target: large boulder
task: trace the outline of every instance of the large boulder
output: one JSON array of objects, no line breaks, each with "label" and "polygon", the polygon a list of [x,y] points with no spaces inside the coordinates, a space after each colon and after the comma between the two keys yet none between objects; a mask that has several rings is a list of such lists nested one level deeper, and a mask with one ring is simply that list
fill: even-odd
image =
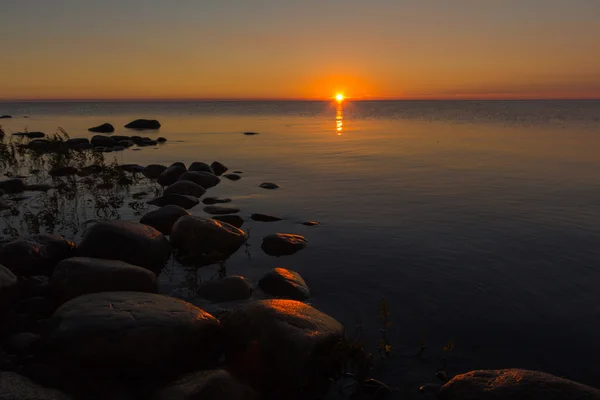
[{"label": "large boulder", "polygon": [[160,128],[161,124],[157,120],[137,119],[125,125],[125,128],[131,129],[142,130],[155,130]]},{"label": "large boulder", "polygon": [[227,302],[247,299],[251,297],[252,291],[252,282],[241,276],[230,276],[222,279],[208,281],[199,286],[197,291],[197,295],[205,299],[215,302]]},{"label": "large boulder", "polygon": [[105,123],[98,126],[93,127],[88,129],[88,131],[92,132],[101,133],[113,133],[115,130],[114,126],[109,123]]},{"label": "large boulder", "polygon": [[178,194],[165,194],[164,196],[158,197],[152,200],[148,201],[148,204],[153,205],[160,207],[171,205],[176,205],[185,209],[190,209],[199,204],[198,198],[191,196],[184,195]]},{"label": "large boulder", "polygon": [[296,300],[302,300],[307,299],[310,295],[310,291],[304,280],[297,272],[281,268],[275,268],[267,273],[259,282],[259,287],[266,293],[277,297],[288,298]]},{"label": "large boulder", "polygon": [[3,192],[8,194],[17,193],[23,192],[26,188],[26,183],[21,179],[15,178],[0,181],[0,188]]},{"label": "large boulder", "polygon": [[291,255],[303,249],[307,246],[307,241],[303,236],[292,234],[286,234],[279,233],[275,234],[269,235],[262,240],[261,248],[266,254],[277,257],[287,255]]},{"label": "large boulder", "polygon": [[279,189],[280,187],[280,186],[274,183],[270,182],[266,182],[261,184],[258,186],[264,189],[268,189],[272,190],[275,189]]},{"label": "large boulder", "polygon": [[255,221],[266,222],[273,222],[280,221],[283,219],[282,218],[265,214],[257,213],[255,213],[250,216],[251,219]]},{"label": "large boulder", "polygon": [[16,275],[30,276],[37,275],[50,275],[57,263],[66,258],[71,257],[74,253],[75,247],[74,243],[59,236],[44,234],[39,234],[17,239],[0,247],[0,263],[9,269]]},{"label": "large boulder", "polygon": [[13,400],[70,400],[71,397],[55,389],[46,388],[35,383],[28,378],[13,372],[5,371],[0,371],[0,399]]},{"label": "large boulder", "polygon": [[129,264],[122,261],[79,257],[62,260],[55,268],[50,281],[51,290],[56,300],[61,303],[82,295],[93,293],[117,291],[126,291],[156,293],[158,289],[156,275],[147,269]]},{"label": "large boulder", "polygon": [[193,162],[188,169],[189,171],[196,172],[205,172],[209,173],[214,174],[214,172],[212,168],[207,164],[203,162]]},{"label": "large boulder", "polygon": [[93,146],[98,147],[112,147],[117,145],[118,143],[115,139],[109,136],[97,135],[96,135],[92,137],[91,141],[90,141]]},{"label": "large boulder", "polygon": [[227,198],[207,197],[202,200],[203,203],[207,205],[220,204],[228,203],[232,201],[232,199],[228,198]]},{"label": "large boulder", "polygon": [[90,144],[90,140],[87,138],[69,138],[71,139],[67,139],[66,142],[67,146],[72,147],[79,147],[83,145],[88,145]]},{"label": "large boulder", "polygon": [[11,303],[11,301],[17,293],[18,288],[17,283],[17,277],[7,268],[1,265],[0,266],[0,316],[3,310]]},{"label": "large boulder", "polygon": [[204,207],[204,211],[209,214],[215,215],[234,214],[239,212],[240,210],[239,208],[222,206],[212,205],[211,205]]},{"label": "large boulder", "polygon": [[483,370],[470,372],[456,376],[442,387],[438,394],[438,398],[442,400],[510,400],[517,399],[540,400],[595,400],[600,399],[600,390],[542,372],[514,369],[506,369],[502,370]]},{"label": "large boulder", "polygon": [[47,350],[61,369],[74,370],[96,376],[116,376],[152,379],[214,366],[222,351],[219,321],[201,309],[181,300],[156,294],[133,292],[106,292],[80,296],[64,304],[54,313],[49,324],[50,330],[47,336]]},{"label": "large boulder", "polygon": [[164,171],[157,179],[158,183],[163,186],[168,186],[174,184],[182,175],[186,173],[186,167],[181,165],[176,164],[171,166]]},{"label": "large boulder", "polygon": [[212,219],[229,224],[237,228],[242,228],[240,227],[244,225],[244,220],[241,216],[237,215],[227,214],[229,215],[223,215],[213,216]]},{"label": "large boulder", "polygon": [[191,214],[185,209],[176,205],[167,205],[156,210],[150,212],[146,214],[140,219],[140,223],[151,226],[166,235],[170,235],[174,224],[180,217]]},{"label": "large boulder", "polygon": [[321,398],[310,394],[321,393],[326,390],[329,377],[338,372],[342,358],[339,345],[344,337],[344,328],[338,321],[306,304],[292,300],[264,300],[250,303],[226,315],[222,321],[224,334],[226,352],[226,363],[235,375],[248,382],[258,391],[269,393],[271,398]]},{"label": "large boulder", "polygon": [[148,178],[152,179],[156,179],[167,170],[168,167],[161,165],[156,164],[152,164],[145,167],[142,173]]},{"label": "large boulder", "polygon": [[128,221],[100,221],[90,226],[85,232],[78,250],[78,256],[122,261],[145,268],[157,273],[163,268],[166,262],[170,258],[171,248],[167,239],[159,231],[152,227],[140,223]]},{"label": "large boulder", "polygon": [[233,173],[229,174],[226,174],[222,176],[230,180],[235,181],[240,180],[241,178],[241,176],[237,174]]},{"label": "large boulder", "polygon": [[179,180],[184,180],[191,181],[201,186],[206,189],[213,187],[220,183],[220,178],[212,174],[205,172],[188,172],[190,171],[184,173],[179,176]]},{"label": "large boulder", "polygon": [[186,375],[162,390],[153,400],[254,400],[259,398],[256,392],[247,386],[239,382],[228,372],[224,370],[207,370],[193,373]]},{"label": "large boulder", "polygon": [[179,194],[191,196],[198,198],[202,197],[207,191],[201,186],[193,182],[185,180],[181,180],[183,181],[178,181],[167,187],[164,192],[165,195],[170,194]]},{"label": "large boulder", "polygon": [[214,161],[210,166],[214,173],[219,176],[228,171],[228,167],[221,163],[217,161]]}]

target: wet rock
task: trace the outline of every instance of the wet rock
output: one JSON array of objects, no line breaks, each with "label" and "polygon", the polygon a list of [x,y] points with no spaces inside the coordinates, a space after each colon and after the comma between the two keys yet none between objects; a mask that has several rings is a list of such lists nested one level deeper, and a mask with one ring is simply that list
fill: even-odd
[{"label": "wet rock", "polygon": [[272,190],[274,189],[278,189],[281,187],[277,185],[277,184],[269,182],[266,182],[259,185],[259,186],[264,189],[268,189]]},{"label": "wet rock", "polygon": [[13,117],[10,115],[0,115],[0,119],[9,119]]},{"label": "wet rock", "polygon": [[77,168],[68,166],[63,166],[65,167],[58,167],[54,168],[49,171],[49,175],[55,177],[60,177],[71,176],[77,174],[78,171]]},{"label": "wet rock", "polygon": [[180,217],[191,214],[180,206],[174,205],[167,205],[156,210],[150,212],[146,214],[141,218],[140,223],[148,225],[153,227],[165,235],[170,235],[174,224]]},{"label": "wet rock", "polygon": [[155,146],[159,143],[155,140],[145,140],[141,143],[137,145],[139,146]]},{"label": "wet rock", "polygon": [[33,382],[33,381],[26,377],[13,372],[4,371],[0,371],[0,396],[2,399],[13,400],[71,400],[71,397],[57,390],[43,387]]},{"label": "wet rock", "polygon": [[187,170],[187,169],[186,165],[182,162],[175,162],[169,167],[177,166],[183,168]]},{"label": "wet rock", "polygon": [[88,129],[88,131],[92,132],[101,133],[111,133],[115,131],[115,130],[114,126],[109,123],[105,123],[98,126],[93,127]]},{"label": "wet rock", "polygon": [[49,190],[55,188],[51,185],[47,184],[30,184],[32,185],[27,185],[26,190],[27,191],[35,191],[46,192]]},{"label": "wet rock", "polygon": [[240,174],[244,173],[242,172],[244,171],[237,170],[235,171],[233,171],[233,173]]},{"label": "wet rock", "polygon": [[228,203],[232,201],[230,198],[223,198],[211,197],[207,197],[202,200],[203,203],[207,205],[220,204],[224,203]]},{"label": "wet rock", "polygon": [[202,197],[207,191],[201,186],[191,181],[181,180],[183,181],[178,181],[167,187],[164,192],[165,195],[172,194],[179,194],[191,196],[198,198]]},{"label": "wet rock", "polygon": [[256,132],[245,132],[242,134],[249,136],[257,135],[260,133]]},{"label": "wet rock", "polygon": [[118,146],[115,147],[119,147],[128,148],[134,146],[135,144],[133,141],[129,140],[123,140],[118,142]]},{"label": "wet rock", "polygon": [[130,136],[130,140],[131,140],[137,145],[139,145],[144,142],[144,138],[140,137],[141,136],[133,135],[135,136]]},{"label": "wet rock", "polygon": [[213,216],[212,219],[229,224],[237,228],[241,228],[244,222],[244,220],[241,216],[237,215],[221,215],[217,216]]},{"label": "wet rock", "polygon": [[105,147],[109,148],[117,145],[117,142],[113,137],[100,135],[94,135],[90,141],[90,143],[95,147]]},{"label": "wet rock", "polygon": [[136,192],[138,193],[134,193],[132,196],[133,199],[140,199],[145,197],[149,194],[146,192]]},{"label": "wet rock", "polygon": [[303,249],[307,246],[307,242],[305,238],[299,235],[278,233],[264,237],[262,243],[261,248],[266,254],[277,257],[287,255],[291,255]]},{"label": "wet rock", "polygon": [[176,182],[180,177],[186,173],[186,169],[185,166],[177,165],[172,165],[163,172],[157,179],[158,183],[163,186],[169,186]]},{"label": "wet rock", "polygon": [[130,136],[118,135],[112,135],[111,138],[113,138],[116,142],[120,143],[118,142],[128,141],[132,141]]},{"label": "wet rock", "polygon": [[97,174],[101,173],[104,169],[102,166],[94,164],[94,165],[85,166],[78,171],[77,175],[81,177],[86,177]]},{"label": "wet rock", "polygon": [[328,378],[338,372],[340,364],[339,343],[344,339],[344,328],[338,321],[303,303],[292,300],[264,300],[247,304],[225,316],[222,321],[224,334],[227,364],[234,374],[252,385],[256,390],[267,394],[272,398],[289,398],[290,393],[302,393],[308,398],[321,398],[329,383]]},{"label": "wet rock", "polygon": [[213,316],[187,302],[162,295],[134,292],[106,292],[80,296],[62,305],[53,315],[48,336],[48,349],[61,368],[86,371],[98,376],[106,375],[113,376],[150,378],[174,376],[179,373],[214,366],[221,353],[220,323]]},{"label": "wet rock", "polygon": [[93,148],[94,152],[107,153],[113,152],[113,148],[111,147],[108,147],[98,146]]},{"label": "wet rock", "polygon": [[215,174],[212,168],[207,164],[203,162],[193,162],[190,166],[188,170],[194,172],[205,172],[213,174]]},{"label": "wet rock", "polygon": [[215,175],[219,176],[226,172],[228,169],[228,167],[221,163],[217,161],[213,161],[210,166],[213,171],[214,171]]},{"label": "wet rock", "polygon": [[226,174],[222,176],[230,180],[235,181],[240,180],[241,178],[241,176],[237,174],[232,174],[234,173],[230,174]]},{"label": "wet rock", "polygon": [[82,144],[77,144],[72,146],[73,149],[78,151],[89,150],[93,149],[93,145],[90,143],[80,143]]},{"label": "wet rock", "polygon": [[154,400],[171,400],[175,399],[180,400],[256,400],[259,398],[255,391],[239,382],[228,372],[224,370],[207,370],[189,374],[181,378],[158,393]]},{"label": "wet rock", "polygon": [[303,300],[310,297],[310,291],[304,280],[297,272],[281,268],[275,268],[266,274],[259,282],[259,287],[266,293],[274,296],[296,300]]},{"label": "wet rock", "polygon": [[58,304],[53,301],[50,297],[44,296],[36,296],[32,297],[23,299],[17,304],[16,309],[19,313],[25,314],[36,319],[49,318],[56,309]]},{"label": "wet rock", "polygon": [[42,138],[46,136],[45,133],[41,132],[19,132],[17,133],[13,133],[13,136],[17,136],[24,137],[31,139],[37,139]]},{"label": "wet rock", "polygon": [[213,187],[220,183],[220,178],[212,174],[204,172],[186,172],[179,176],[179,180],[184,180],[191,181],[201,186],[206,189]]},{"label": "wet rock", "polygon": [[250,218],[255,221],[264,222],[273,222],[280,221],[283,219],[282,218],[274,216],[263,214],[257,213],[253,213]]},{"label": "wet rock", "polygon": [[212,280],[204,283],[197,289],[197,295],[205,299],[215,302],[227,302],[247,299],[251,297],[252,291],[252,283],[244,277],[238,276],[232,276],[217,280]]},{"label": "wet rock", "polygon": [[167,194],[156,198],[147,202],[148,204],[157,206],[162,207],[169,205],[175,205],[181,207],[185,209],[190,209],[199,204],[199,200],[196,197],[179,194]]},{"label": "wet rock", "polygon": [[131,129],[142,130],[155,130],[160,129],[161,125],[158,120],[137,119],[125,125],[125,128]]},{"label": "wet rock", "polygon": [[234,214],[239,212],[240,210],[239,208],[211,205],[210,206],[206,206],[203,210],[207,213],[214,215]]},{"label": "wet rock", "polygon": [[23,192],[26,188],[26,183],[21,179],[15,178],[0,181],[0,190],[6,193],[10,194]]},{"label": "wet rock", "polygon": [[136,173],[143,173],[143,172],[145,169],[146,168],[142,166],[137,164],[124,164],[119,167],[124,171],[135,174]]},{"label": "wet rock", "polygon": [[99,221],[89,227],[85,232],[78,250],[78,256],[122,261],[145,268],[157,273],[163,268],[166,261],[170,258],[171,248],[166,238],[157,230],[149,226],[140,223],[128,221]]},{"label": "wet rock", "polygon": [[19,291],[23,297],[27,297],[48,296],[50,292],[49,287],[49,277],[42,275],[32,276],[28,277],[22,276],[19,280]]},{"label": "wet rock", "polygon": [[[10,336],[4,341],[3,348],[11,354],[26,354],[31,353],[34,346],[38,343],[41,338],[40,335],[29,332],[22,332]],[[2,393],[0,389],[0,399]]]},{"label": "wet rock", "polygon": [[441,387],[442,386],[438,384],[428,383],[423,385],[419,388],[419,392],[423,394],[437,394]]},{"label": "wet rock", "polygon": [[167,139],[163,137],[158,137],[156,141],[159,143],[163,143],[167,142]]},{"label": "wet rock", "polygon": [[39,234],[15,240],[0,247],[0,264],[5,266],[18,276],[50,275],[58,262],[73,255],[75,250],[74,243],[59,236],[44,234]]},{"label": "wet rock", "polygon": [[319,225],[319,223],[315,221],[306,221],[301,223],[303,224],[301,225],[310,226],[315,226]]},{"label": "wet rock", "polygon": [[17,295],[18,286],[16,276],[7,268],[1,265],[0,266],[0,316],[2,313],[2,311],[6,309],[8,305],[12,303],[13,298]]},{"label": "wet rock", "polygon": [[152,164],[147,166],[143,169],[143,173],[147,178],[152,179],[156,179],[167,170],[167,167],[162,165]]},{"label": "wet rock", "polygon": [[90,140],[86,138],[73,138],[71,139],[67,139],[66,143],[69,147],[73,147],[80,146],[85,144],[86,145],[90,144]]},{"label": "wet rock", "polygon": [[474,371],[456,376],[442,387],[437,397],[442,400],[510,400],[515,399],[546,400],[581,399],[600,399],[600,390],[565,379],[541,372],[516,369],[507,369],[503,370],[490,370]]}]

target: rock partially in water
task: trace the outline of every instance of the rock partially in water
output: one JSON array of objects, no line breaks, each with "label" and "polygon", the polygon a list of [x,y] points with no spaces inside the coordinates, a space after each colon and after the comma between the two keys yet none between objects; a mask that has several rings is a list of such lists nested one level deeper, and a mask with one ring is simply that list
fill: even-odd
[{"label": "rock partially in water", "polygon": [[5,266],[18,276],[50,275],[57,263],[66,258],[73,256],[75,249],[74,243],[59,236],[44,234],[38,234],[27,237],[18,239],[6,244],[0,248],[0,264]]},{"label": "rock partially in water", "polygon": [[163,137],[159,137],[155,140],[159,143],[163,143],[167,142],[167,139]]},{"label": "rock partially in water", "polygon": [[247,386],[239,382],[225,370],[207,370],[189,374],[179,379],[158,393],[154,400],[171,400],[175,399],[180,400],[258,400],[259,398],[256,392]]},{"label": "rock partially in water", "polygon": [[219,176],[226,172],[228,169],[228,167],[221,163],[217,161],[213,161],[210,166],[213,171],[214,171],[215,175]]},{"label": "rock partially in water", "polygon": [[41,132],[19,132],[17,133],[13,133],[13,136],[17,136],[24,137],[31,139],[36,139],[43,138],[46,136],[45,133]]},{"label": "rock partially in water", "polygon": [[54,168],[49,171],[49,175],[55,177],[60,177],[71,176],[77,174],[78,172],[77,168],[69,166],[65,166],[61,167],[58,167]]},{"label": "rock partially in water", "polygon": [[456,376],[442,387],[437,397],[442,400],[502,400],[525,399],[535,400],[594,399],[600,399],[600,390],[542,372],[514,369],[506,369],[502,370],[488,370],[474,371]]},{"label": "rock partially in water", "polygon": [[77,175],[81,177],[85,177],[101,173],[104,169],[101,165],[97,165],[95,164],[93,165],[85,166],[78,171]]},{"label": "rock partially in water", "polygon": [[119,260],[148,269],[156,274],[163,268],[171,253],[171,248],[167,239],[156,229],[140,223],[129,221],[99,221],[89,227],[85,232],[78,250],[78,256],[114,260]]},{"label": "rock partially in water", "polygon": [[71,139],[67,139],[66,144],[70,147],[78,147],[82,145],[88,145],[90,144],[90,140],[86,138],[69,138]]},{"label": "rock partially in water", "polygon": [[1,265],[0,266],[0,315],[2,315],[5,309],[8,305],[12,303],[13,298],[16,296],[18,288],[17,281],[17,277],[7,268]]},{"label": "rock partially in water", "polygon": [[98,133],[113,133],[115,130],[114,126],[109,123],[105,123],[88,129],[88,131]]},{"label": "rock partially in water", "polygon": [[208,206],[207,206],[203,209],[206,213],[214,215],[234,214],[239,212],[240,210],[239,208],[212,205]]},{"label": "rock partially in water", "polygon": [[19,178],[14,178],[0,181],[0,189],[5,193],[11,194],[16,193],[20,193],[26,190],[26,186],[27,186],[23,180]]},{"label": "rock partially in water", "polygon": [[250,218],[255,221],[264,222],[273,222],[280,221],[283,219],[282,218],[274,216],[258,213],[253,213]]},{"label": "rock partially in water", "polygon": [[5,371],[0,371],[0,395],[2,399],[13,400],[72,400],[71,397],[55,389],[46,388],[37,384],[28,378],[13,372]]},{"label": "rock partially in water", "polygon": [[230,180],[235,181],[240,180],[241,178],[241,176],[237,174],[232,173],[230,174],[226,174],[222,176]]},{"label": "rock partially in water", "polygon": [[237,215],[220,215],[218,216],[213,216],[212,219],[222,222],[228,223],[229,224],[237,228],[242,228],[240,227],[244,224],[244,220],[241,216]]},{"label": "rock partially in water", "polygon": [[262,243],[261,248],[266,254],[279,257],[280,256],[291,255],[303,249],[307,246],[307,241],[303,236],[292,234],[286,234],[278,233],[264,237]]},{"label": "rock partially in water", "polygon": [[163,165],[153,164],[152,164],[145,167],[142,173],[148,178],[151,179],[156,179],[167,170],[167,167]]},{"label": "rock partially in water", "polygon": [[122,170],[133,174],[138,173],[143,173],[145,170],[147,168],[137,164],[124,164],[120,166]]},{"label": "rock partially in water", "polygon": [[301,393],[307,398],[321,398],[329,384],[328,378],[338,373],[342,358],[339,345],[344,337],[344,328],[338,321],[303,303],[292,300],[264,300],[247,304],[225,316],[222,322],[224,333],[227,365],[234,374],[252,385],[257,391],[268,394],[268,398],[289,398],[290,393],[297,394]]},{"label": "rock partially in water", "polygon": [[131,140],[132,137],[131,136],[117,135],[112,135],[111,138],[113,138],[116,142],[120,142],[127,141]]},{"label": "rock partially in water", "polygon": [[188,170],[194,172],[205,172],[213,174],[215,174],[212,168],[207,164],[203,162],[193,162],[190,166]]},{"label": "rock partially in water", "polygon": [[170,235],[174,224],[180,217],[191,214],[180,206],[174,205],[167,205],[156,210],[150,212],[146,214],[140,219],[140,223],[151,226],[166,235]]},{"label": "rock partially in water", "polygon": [[206,189],[212,188],[220,183],[220,178],[212,174],[205,172],[190,172],[188,171],[179,176],[179,180],[184,180],[191,181],[201,186]]},{"label": "rock partially in water", "polygon": [[303,224],[301,225],[310,226],[315,226],[319,225],[319,222],[313,221],[306,221],[301,223]]},{"label": "rock partially in water", "polygon": [[310,291],[303,278],[297,272],[281,268],[275,268],[266,274],[259,282],[259,287],[266,293],[274,296],[296,300],[304,300],[310,297]]},{"label": "rock partially in water", "polygon": [[137,119],[125,125],[125,128],[139,130],[156,130],[160,128],[161,124],[156,120],[141,119]]},{"label": "rock partially in water", "polygon": [[100,135],[97,135],[93,136],[90,142],[95,147],[102,147],[109,148],[117,145],[118,143],[113,137]]},{"label": "rock partially in water", "polygon": [[280,186],[274,183],[268,182],[266,182],[259,185],[259,186],[264,189],[268,189],[272,190],[275,189],[279,189],[280,187]]},{"label": "rock partially in water", "polygon": [[10,115],[0,115],[0,119],[9,119],[13,117]]},{"label": "rock partially in water", "polygon": [[147,269],[116,260],[109,260],[81,257],[76,257],[61,261],[56,267],[50,281],[51,290],[55,299],[61,304],[76,297],[87,294],[104,292],[123,291],[156,293],[158,289],[156,275]]},{"label": "rock partially in water", "polygon": [[106,292],[80,296],[62,305],[54,314],[50,323],[51,330],[48,335],[48,351],[61,369],[88,373],[97,376],[117,376],[125,378],[163,378],[198,369],[214,367],[222,351],[219,321],[205,311],[184,301],[161,295],[136,292]]},{"label": "rock partially in water", "polygon": [[157,179],[158,183],[163,186],[169,186],[175,183],[181,176],[185,174],[187,170],[186,170],[185,166],[175,164],[166,169]]},{"label": "rock partially in water", "polygon": [[257,135],[260,133],[256,132],[245,132],[242,134],[249,136]]},{"label": "rock partially in water", "polygon": [[207,205],[219,204],[228,203],[232,201],[230,198],[223,198],[211,197],[207,197],[202,200],[203,203]]},{"label": "rock partially in water", "polygon": [[227,302],[247,299],[251,297],[252,293],[252,282],[241,276],[230,276],[219,280],[212,280],[204,283],[197,289],[197,295],[205,299],[215,302]]},{"label": "rock partially in water", "polygon": [[191,181],[181,180],[183,181],[178,181],[167,187],[164,192],[165,195],[172,194],[181,194],[191,196],[198,198],[202,197],[207,191],[201,186]]},{"label": "rock partially in water", "polygon": [[160,197],[154,199],[147,202],[148,204],[157,206],[161,207],[169,205],[176,205],[185,209],[190,209],[194,207],[199,204],[199,199],[193,196],[189,196],[180,194],[172,194],[166,194]]}]

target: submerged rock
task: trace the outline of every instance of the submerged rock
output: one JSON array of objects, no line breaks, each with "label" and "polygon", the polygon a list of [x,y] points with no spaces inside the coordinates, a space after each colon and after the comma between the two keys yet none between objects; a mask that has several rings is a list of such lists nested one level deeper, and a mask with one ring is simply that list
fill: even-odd
[{"label": "submerged rock", "polygon": [[232,201],[230,198],[223,198],[211,197],[207,197],[202,200],[203,203],[207,205],[220,204],[224,203],[228,203]]},{"label": "submerged rock", "polygon": [[26,183],[21,179],[15,178],[0,181],[0,189],[5,193],[11,194],[15,193],[19,193],[23,192],[26,188]]},{"label": "submerged rock", "polygon": [[240,175],[231,173],[232,174],[226,174],[222,176],[230,180],[235,181],[242,179]]},{"label": "submerged rock", "polygon": [[266,215],[267,214],[253,213],[250,218],[255,221],[264,222],[273,222],[280,221],[283,219],[282,218],[274,216]]},{"label": "submerged rock", "polygon": [[194,207],[200,203],[197,197],[184,195],[171,193],[172,194],[166,194],[160,197],[154,199],[147,202],[148,204],[157,206],[161,207],[169,205],[176,205],[185,209],[190,209]]},{"label": "submerged rock", "polygon": [[118,143],[113,137],[100,135],[97,135],[93,136],[90,142],[95,147],[102,147],[109,148],[117,145]]},{"label": "submerged rock", "polygon": [[158,209],[159,210],[152,211],[146,214],[140,219],[140,223],[151,226],[166,235],[170,235],[174,223],[181,217],[186,215],[190,215],[190,213],[180,206],[174,205],[167,205]]},{"label": "submerged rock", "polygon": [[297,272],[281,268],[275,268],[266,274],[259,282],[259,287],[266,293],[275,296],[297,300],[303,300],[310,297],[310,291],[304,280]]},{"label": "submerged rock", "polygon": [[258,400],[258,394],[250,388],[239,382],[225,370],[207,370],[189,374],[179,379],[158,393],[154,400],[171,400],[175,399],[180,400]]},{"label": "submerged rock", "polygon": [[159,143],[163,143],[167,142],[167,139],[163,137],[159,137],[155,140]]},{"label": "submerged rock", "polygon": [[249,136],[257,135],[260,133],[256,132],[245,132],[242,134]]},{"label": "submerged rock", "polygon": [[279,233],[275,234],[269,235],[262,240],[261,248],[266,254],[277,257],[287,255],[291,255],[303,249],[307,246],[307,241],[303,236],[292,234],[286,234]]},{"label": "submerged rock", "polygon": [[237,228],[241,228],[244,222],[244,220],[241,216],[237,215],[233,215],[229,214],[231,215],[225,215],[213,216],[212,219],[222,222],[228,223],[229,224]]},{"label": "submerged rock", "polygon": [[179,180],[184,180],[191,181],[201,186],[206,189],[212,188],[220,183],[220,178],[212,174],[205,172],[190,172],[188,171],[179,176]]},{"label": "submerged rock", "polygon": [[280,186],[274,183],[268,182],[266,182],[259,185],[259,186],[264,189],[271,189],[271,190],[275,189],[279,189],[280,187]]},{"label": "submerged rock", "polygon": [[203,209],[206,213],[215,215],[232,214],[238,213],[240,210],[239,208],[210,205],[211,206],[207,206]]},{"label": "submerged rock", "polygon": [[137,119],[125,125],[125,128],[131,129],[142,130],[155,130],[160,129],[161,125],[158,120]]},{"label": "submerged rock", "polygon": [[167,170],[167,167],[163,165],[152,164],[145,167],[142,173],[148,178],[151,179],[156,179]]},{"label": "submerged rock", "polygon": [[45,133],[41,132],[19,132],[17,133],[13,133],[13,136],[17,136],[24,137],[31,139],[37,139],[42,138],[46,136]]},{"label": "submerged rock", "polygon": [[13,400],[71,400],[71,397],[55,389],[46,388],[37,384],[28,378],[13,372],[5,371],[0,371],[0,396],[2,399]]},{"label": "submerged rock", "polygon": [[319,225],[319,222],[313,221],[306,221],[301,223],[303,224],[301,225],[310,226],[315,226]]},{"label": "submerged rock", "polygon": [[181,180],[183,181],[178,181],[167,187],[164,192],[165,195],[172,194],[181,194],[191,196],[198,198],[202,197],[207,191],[201,186],[193,182],[189,181]]},{"label": "submerged rock", "polygon": [[2,315],[3,310],[10,304],[17,293],[18,286],[17,285],[17,277],[7,268],[1,265],[0,266],[0,315]]},{"label": "submerged rock", "polygon": [[86,138],[70,138],[72,139],[67,139],[66,144],[70,147],[78,147],[82,145],[88,145],[90,144],[90,140]]},{"label": "submerged rock", "polygon": [[217,161],[213,161],[210,166],[213,171],[214,171],[215,175],[219,176],[226,172],[228,169],[228,167],[221,163]]},{"label": "submerged rock", "polygon": [[251,297],[252,291],[252,283],[244,277],[238,276],[231,276],[218,280],[212,280],[204,283],[197,289],[197,295],[205,299],[215,302],[227,302],[247,299]]},{"label": "submerged rock", "polygon": [[111,133],[115,131],[115,130],[114,126],[109,123],[105,123],[98,126],[93,127],[88,129],[88,131],[92,132],[101,133]]},{"label": "submerged rock", "polygon": [[207,164],[203,162],[193,162],[190,166],[188,170],[194,172],[205,172],[213,174],[215,174],[215,173],[211,167]]},{"label": "submerged rock", "polygon": [[182,175],[186,173],[186,168],[182,165],[174,164],[165,170],[157,179],[158,183],[163,186],[169,186],[175,183]]},{"label": "submerged rock", "polygon": [[58,262],[73,255],[75,250],[75,245],[74,243],[59,236],[44,234],[39,234],[15,240],[6,244],[0,248],[0,264],[5,266],[17,275],[29,276],[38,275],[50,275]]}]

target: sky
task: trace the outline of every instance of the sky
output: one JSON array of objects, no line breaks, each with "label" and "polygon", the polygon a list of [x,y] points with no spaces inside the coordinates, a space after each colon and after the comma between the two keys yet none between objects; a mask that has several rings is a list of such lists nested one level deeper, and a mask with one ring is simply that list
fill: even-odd
[{"label": "sky", "polygon": [[327,99],[339,92],[357,99],[577,98],[600,98],[600,0],[94,0],[0,0],[0,99]]}]

